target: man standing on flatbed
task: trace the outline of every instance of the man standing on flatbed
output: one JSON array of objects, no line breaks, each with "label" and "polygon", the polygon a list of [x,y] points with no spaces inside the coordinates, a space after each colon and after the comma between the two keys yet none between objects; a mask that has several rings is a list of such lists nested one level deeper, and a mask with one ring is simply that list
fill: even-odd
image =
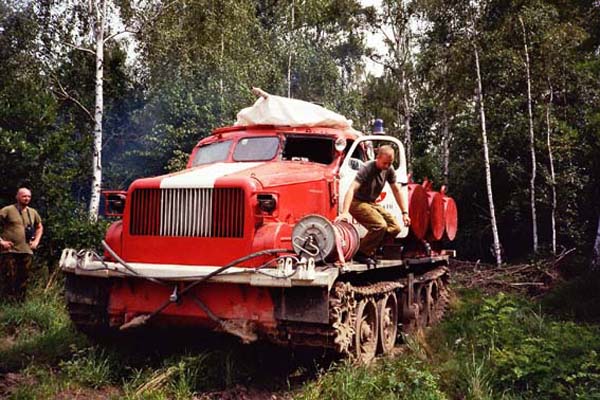
[{"label": "man standing on flatbed", "polygon": [[[341,212],[336,220],[350,220],[350,215],[369,231],[361,241],[359,249],[354,258],[355,261],[366,264],[370,268],[375,267],[376,263],[374,257],[376,249],[388,238],[393,239],[400,233],[401,228],[394,216],[375,201],[381,193],[386,182],[390,185],[396,201],[402,213],[403,222],[406,226],[410,225],[410,219],[408,213],[408,198],[396,182],[396,173],[392,165],[394,158],[394,151],[391,146],[386,145],[379,147],[376,159],[365,164],[360,169],[345,196]],[[408,183],[402,181],[402,186]]]}]

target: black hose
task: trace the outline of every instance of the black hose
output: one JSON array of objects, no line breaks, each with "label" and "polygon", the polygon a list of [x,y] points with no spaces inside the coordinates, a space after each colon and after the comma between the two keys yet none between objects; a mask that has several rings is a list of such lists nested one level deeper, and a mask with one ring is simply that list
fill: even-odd
[{"label": "black hose", "polygon": [[131,267],[119,256],[114,251],[106,242],[107,241],[102,240],[102,245],[107,252],[120,264],[127,270],[131,273],[135,275],[136,277],[140,277],[146,279],[150,281],[158,284],[165,285],[163,281],[151,277],[145,276],[141,274],[137,271]]}]

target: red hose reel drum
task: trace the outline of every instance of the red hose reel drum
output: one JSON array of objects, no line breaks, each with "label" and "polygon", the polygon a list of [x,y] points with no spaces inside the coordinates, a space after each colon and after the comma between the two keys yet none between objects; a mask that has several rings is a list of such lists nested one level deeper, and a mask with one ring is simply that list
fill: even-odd
[{"label": "red hose reel drum", "polygon": [[458,216],[457,207],[455,201],[450,197],[445,195],[445,187],[442,187],[441,192],[443,196],[444,203],[445,217],[445,231],[446,237],[450,240],[454,240],[456,236],[458,225]]},{"label": "red hose reel drum", "polygon": [[351,224],[343,221],[333,223],[321,215],[315,214],[311,214],[300,219],[293,229],[292,234],[292,245],[296,253],[300,256],[313,257],[317,261],[337,261],[341,256],[346,260],[350,260],[355,254],[358,249],[360,240],[359,234],[355,227]]},{"label": "red hose reel drum", "polygon": [[426,190],[421,185],[413,183],[409,183],[408,186],[409,216],[411,220],[410,231],[417,239],[421,240],[425,239],[429,226],[429,209]]},{"label": "red hose reel drum", "polygon": [[444,234],[446,224],[445,209],[444,195],[438,192],[432,191],[427,191],[427,196],[429,208],[430,238],[435,241],[438,241],[442,239]]}]

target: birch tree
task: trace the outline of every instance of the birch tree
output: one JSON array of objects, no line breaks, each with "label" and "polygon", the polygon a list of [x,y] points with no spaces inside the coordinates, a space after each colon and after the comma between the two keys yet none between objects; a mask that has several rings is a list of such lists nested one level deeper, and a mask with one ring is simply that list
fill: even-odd
[{"label": "birch tree", "polygon": [[526,29],[522,17],[519,16],[519,21],[522,29],[524,52],[524,65],[526,73],[527,93],[528,120],[529,126],[530,151],[531,159],[530,195],[530,202],[532,221],[532,234],[533,252],[538,253],[538,244],[537,221],[535,200],[536,200],[535,192],[536,166],[535,139],[533,122],[531,86],[530,63]]},{"label": "birch tree", "polygon": [[289,98],[291,97],[292,77],[292,61],[294,40],[295,10],[295,0],[292,1],[290,8],[289,38],[288,39],[288,54],[287,77],[287,97]]},{"label": "birch tree", "polygon": [[95,47],[95,94],[94,117],[93,142],[92,174],[91,191],[91,195],[89,209],[90,219],[94,221],[97,220],[99,209],[102,181],[102,140],[103,132],[102,127],[104,110],[103,91],[104,67],[104,52],[105,34],[107,15],[107,5],[106,0],[97,0],[88,2],[89,12],[93,17],[92,21]]},{"label": "birch tree", "polygon": [[599,215],[595,239],[594,244],[592,258],[592,262],[591,264],[593,269],[597,270],[600,269],[600,217]]},{"label": "birch tree", "polygon": [[552,247],[552,253],[556,256],[556,216],[555,218],[557,204],[556,183],[556,179],[554,165],[554,159],[551,142],[551,132],[552,132],[550,120],[551,109],[553,101],[553,88],[549,78],[548,79],[548,87],[549,91],[545,114],[547,133],[546,138],[548,153],[550,172],[550,182],[552,194],[551,219]]},{"label": "birch tree", "polygon": [[[92,166],[90,200],[88,209],[90,220],[96,221],[98,217],[102,184],[102,161],[104,102],[104,69],[105,47],[107,43],[125,35],[135,35],[159,17],[164,8],[169,6],[174,2],[155,5],[144,3],[137,4],[133,1],[115,2],[111,0],[72,0],[60,2],[49,2],[49,31],[46,37],[51,39],[49,53],[55,53],[57,58],[47,63],[54,77],[56,87],[54,91],[65,100],[73,102],[90,118],[92,125]],[[74,49],[94,56],[94,108],[89,107],[77,95],[72,93],[61,83],[60,79],[53,71],[54,66],[61,63],[60,56],[65,57],[65,51]]]},{"label": "birch tree", "polygon": [[497,265],[500,266],[502,263],[501,244],[499,239],[493,195],[488,144],[486,125],[485,114],[484,96],[483,93],[478,47],[475,38],[475,31],[472,37],[472,43],[475,59],[477,87],[476,91],[479,109],[484,158],[486,183],[490,216],[493,238],[493,247]]},{"label": "birch tree", "polygon": [[450,123],[448,113],[448,104],[443,104],[442,117],[442,173],[444,185],[448,185],[449,177],[450,151],[450,145],[452,138],[452,133],[449,127]]}]

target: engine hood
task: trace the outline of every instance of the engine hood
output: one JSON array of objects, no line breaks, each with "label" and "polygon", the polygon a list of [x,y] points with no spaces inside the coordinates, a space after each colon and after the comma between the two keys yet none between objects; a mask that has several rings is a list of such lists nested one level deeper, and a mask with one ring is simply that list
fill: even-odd
[{"label": "engine hood", "polygon": [[323,180],[327,175],[331,175],[330,167],[325,165],[317,164],[310,162],[288,161],[282,161],[278,162],[269,162],[241,172],[241,174],[251,177],[257,180],[262,184],[263,188],[292,184],[306,182]]},{"label": "engine hood", "polygon": [[166,189],[203,188],[226,187],[244,181],[251,181],[258,186],[265,188],[298,183],[321,180],[330,174],[330,166],[298,161],[272,161],[270,162],[253,162],[217,163],[196,167],[171,174],[157,177],[137,180],[133,185],[137,187],[158,187]]}]

